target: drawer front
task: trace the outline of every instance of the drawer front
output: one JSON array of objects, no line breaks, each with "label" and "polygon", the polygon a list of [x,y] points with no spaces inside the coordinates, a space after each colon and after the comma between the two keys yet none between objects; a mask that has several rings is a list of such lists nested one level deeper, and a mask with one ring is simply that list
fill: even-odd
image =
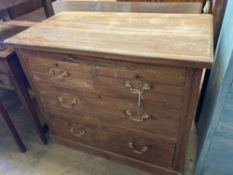
[{"label": "drawer front", "polygon": [[117,153],[134,158],[140,160],[152,163],[156,163],[159,165],[167,166],[171,166],[172,164],[174,153],[175,145],[171,143],[167,142],[159,142],[152,138],[147,138],[143,135],[140,135],[126,131],[116,128],[100,125],[95,124],[91,125],[84,125],[75,123],[70,121],[70,122],[63,120],[52,120],[53,134],[62,137],[76,141],[102,149]]},{"label": "drawer front", "polygon": [[[134,96],[134,93],[129,93],[131,89],[135,89],[139,91],[144,91],[143,95],[147,95],[148,98],[155,99],[157,94],[161,94],[179,96],[183,96],[184,89],[185,73],[185,69],[158,67],[152,66],[154,67],[139,67],[139,65],[135,65],[127,64],[121,65],[121,63],[102,65],[98,62],[94,63],[86,62],[71,62],[55,60],[50,58],[56,57],[53,55],[37,55],[32,59],[28,59],[28,63],[30,68],[33,73],[33,79],[38,82],[44,82],[62,87],[75,88],[81,91],[104,94],[113,96],[130,97]],[[57,56],[58,58],[62,56]]]},{"label": "drawer front", "polygon": [[[71,114],[72,119],[80,120],[80,117],[75,114],[80,114],[97,117],[99,120],[99,122],[103,121],[116,124],[120,126],[132,128],[130,129],[135,130],[139,129],[139,130],[153,133],[172,140],[176,141],[177,137],[179,123],[180,111],[176,109],[168,108],[160,104],[154,104],[149,101],[144,100],[139,108],[137,97],[135,100],[129,99],[116,98],[108,96],[101,96],[94,94],[90,94],[78,92],[77,91],[73,92],[62,88],[50,87],[46,88],[43,85],[43,88],[40,88],[40,96],[43,103],[45,104],[44,107],[52,111],[58,111]],[[90,120],[94,120],[85,118],[82,120]]]},{"label": "drawer front", "polygon": [[5,63],[6,62],[0,59],[0,73],[8,73],[8,71],[7,64]]}]

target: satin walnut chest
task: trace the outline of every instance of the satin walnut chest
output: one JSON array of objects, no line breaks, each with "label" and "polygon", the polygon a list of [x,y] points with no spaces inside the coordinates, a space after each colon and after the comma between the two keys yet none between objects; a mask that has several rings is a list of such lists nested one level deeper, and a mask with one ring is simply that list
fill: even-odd
[{"label": "satin walnut chest", "polygon": [[67,12],[63,12],[7,40],[7,44],[13,46],[16,50],[24,70],[35,93],[41,109],[52,131],[52,134],[56,141],[62,144],[102,156],[108,159],[115,160],[160,175],[168,175],[182,174],[186,147],[197,104],[201,77],[203,70],[211,68],[212,60],[212,16],[206,15],[126,13]]}]

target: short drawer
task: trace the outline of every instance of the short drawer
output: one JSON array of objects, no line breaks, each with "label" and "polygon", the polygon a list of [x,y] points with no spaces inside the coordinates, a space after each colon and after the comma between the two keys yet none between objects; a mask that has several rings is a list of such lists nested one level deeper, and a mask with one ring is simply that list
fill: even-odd
[{"label": "short drawer", "polygon": [[[61,111],[58,113],[65,113],[74,119],[79,120],[94,121],[93,116],[98,118],[100,122],[104,121],[109,123],[113,123],[116,125],[127,127],[133,130],[139,130],[153,133],[170,139],[175,141],[177,137],[179,123],[180,117],[181,109],[177,109],[171,108],[163,104],[155,103],[145,100],[140,103],[143,103],[141,107],[138,107],[138,98],[133,99],[135,100],[130,99],[116,98],[108,96],[101,96],[94,94],[81,93],[76,91],[74,92],[65,89],[52,87],[46,88],[44,87],[39,89],[41,101],[45,104],[45,108],[49,109],[49,111]],[[86,117],[79,117],[81,113]]]},{"label": "short drawer", "polygon": [[71,121],[57,120],[52,120],[52,124],[53,134],[62,137],[75,141],[77,141],[89,145],[102,149],[117,153],[134,158],[140,160],[152,163],[156,163],[159,165],[167,166],[171,166],[172,164],[175,148],[174,143],[167,142],[165,141],[157,140],[153,138],[148,138],[144,135],[130,132],[120,129],[96,124],[90,125],[83,125],[75,123]]},{"label": "short drawer", "polygon": [[106,95],[128,97],[133,96],[129,89],[135,89],[139,91],[144,91],[144,95],[148,95],[148,98],[156,98],[156,94],[164,94],[178,96],[183,96],[185,76],[185,69],[160,67],[156,66],[143,66],[118,63],[114,63],[106,65],[102,65],[101,63],[81,62],[74,62],[62,61],[58,59],[60,56],[41,54],[36,54],[33,59],[28,59],[28,65],[32,72],[34,81],[39,83],[44,82],[62,87],[75,88],[81,91],[96,93],[100,93]]}]

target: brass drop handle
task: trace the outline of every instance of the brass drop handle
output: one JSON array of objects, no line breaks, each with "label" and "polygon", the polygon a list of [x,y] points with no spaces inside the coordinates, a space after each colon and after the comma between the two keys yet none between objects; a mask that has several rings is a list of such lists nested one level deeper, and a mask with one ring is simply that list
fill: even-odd
[{"label": "brass drop handle", "polygon": [[50,68],[49,71],[49,76],[53,78],[53,80],[61,80],[65,78],[70,76],[69,72],[67,71],[66,70],[59,74],[56,74],[56,68]]},{"label": "brass drop handle", "polygon": [[85,129],[82,128],[79,132],[76,132],[74,127],[72,126],[70,129],[70,131],[72,134],[73,135],[80,138],[84,136],[86,133]]},{"label": "brass drop handle", "polygon": [[135,147],[133,143],[134,142],[129,142],[128,145],[129,148],[132,149],[133,152],[137,154],[143,154],[149,151],[149,148],[146,146],[142,146],[140,150],[135,149]]},{"label": "brass drop handle", "polygon": [[126,80],[128,81],[125,81],[125,86],[128,88],[132,88],[132,86],[130,82],[131,81]]},{"label": "brass drop handle", "polygon": [[143,91],[147,91],[151,90],[151,87],[149,83],[145,83],[142,88]]},{"label": "brass drop handle", "polygon": [[144,120],[149,119],[151,116],[149,114],[145,113],[143,115],[139,115],[135,113],[133,113],[129,110],[126,110],[125,112],[128,117],[129,115],[130,120],[134,121],[135,122],[144,122]]},{"label": "brass drop handle", "polygon": [[[151,85],[148,83],[144,83],[141,89],[141,92],[146,91],[152,90],[151,89]],[[140,90],[133,88],[133,87],[130,81],[126,80],[125,83],[124,81],[125,87],[130,88],[130,90],[134,90],[133,89],[140,91]]]},{"label": "brass drop handle", "polygon": [[143,95],[144,91],[149,91],[151,88],[149,83],[146,83],[143,85],[141,90],[139,89],[133,88],[132,83],[131,85],[130,81],[126,80],[128,81],[125,81],[125,87],[129,88],[131,93],[138,95],[138,106],[142,105],[141,104],[142,99],[143,101]]},{"label": "brass drop handle", "polygon": [[58,101],[60,102],[61,106],[68,109],[72,108],[76,103],[77,105],[77,101],[74,97],[71,101],[71,102],[68,103],[70,104],[66,104],[65,101],[64,97],[60,97],[62,96],[58,97]]}]

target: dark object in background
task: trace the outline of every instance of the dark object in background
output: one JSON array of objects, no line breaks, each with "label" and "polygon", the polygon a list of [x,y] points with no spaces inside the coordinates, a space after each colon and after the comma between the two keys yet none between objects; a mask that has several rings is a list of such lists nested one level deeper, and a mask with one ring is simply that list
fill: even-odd
[{"label": "dark object in background", "polygon": [[214,17],[214,48],[216,48],[220,32],[225,11],[227,0],[215,0],[215,2],[212,6],[212,13]]},{"label": "dark object in background", "polygon": [[[17,21],[11,21],[11,19],[31,11],[43,5],[47,16],[52,16],[53,12],[52,5],[50,0],[1,0],[0,12],[0,16],[4,21],[8,21],[0,24],[0,49],[1,47],[0,54],[0,88],[12,89],[16,91],[20,98],[23,105],[31,118],[37,132],[42,142],[45,144],[48,142],[45,136],[45,130],[47,130],[47,125],[42,127],[30,97],[28,90],[29,85],[25,76],[23,72],[20,64],[14,50],[6,48],[3,44],[3,40],[12,36],[24,30],[31,26],[24,26],[26,22],[18,22],[23,24],[22,26],[18,26]],[[10,22],[14,25],[9,25]]]},{"label": "dark object in background", "polygon": [[[213,19],[214,35],[214,52],[215,50],[218,42],[220,31],[221,31],[222,23],[225,12],[226,4],[227,0],[215,0],[214,3],[211,0],[211,8],[209,11],[209,13],[213,14],[214,20]],[[203,84],[202,91],[201,91],[199,103],[197,112],[196,116],[195,121],[198,122],[200,118],[200,113],[202,109],[204,98],[205,93],[206,95],[206,90],[208,83],[210,74],[210,70],[206,70],[206,72],[203,80]]]},{"label": "dark object in background", "polygon": [[25,152],[26,150],[26,148],[19,135],[19,134],[16,129],[8,113],[2,103],[0,99],[0,111],[1,115],[6,123],[12,134],[17,145],[21,152]]},{"label": "dark object in background", "polygon": [[9,8],[8,7],[8,11],[10,15],[11,19],[13,19],[19,16],[23,15],[32,11],[41,7],[42,7],[42,1],[40,0],[30,0],[28,1],[28,0],[22,3]]},{"label": "dark object in background", "polygon": [[31,118],[34,125],[41,140],[45,145],[47,142],[43,129],[40,123],[39,119],[35,110],[30,96],[28,92],[28,89],[29,85],[16,55],[14,51],[13,53],[11,49],[4,49],[6,50],[0,52],[0,88],[9,89],[11,89],[16,91],[24,107],[28,113],[28,114]]},{"label": "dark object in background", "polygon": [[[54,15],[54,13],[52,5],[52,0],[1,0],[1,2],[0,11],[4,11],[7,12],[10,19],[13,19],[19,16],[23,15],[41,7],[44,7],[44,10],[47,17],[50,17]],[[0,16],[2,19],[1,15]]]}]

